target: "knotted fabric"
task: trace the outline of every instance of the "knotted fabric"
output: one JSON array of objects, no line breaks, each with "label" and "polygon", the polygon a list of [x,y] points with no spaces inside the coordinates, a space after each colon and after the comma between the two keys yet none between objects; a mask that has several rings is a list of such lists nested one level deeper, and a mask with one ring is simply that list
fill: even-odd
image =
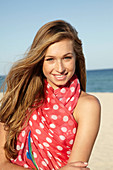
[{"label": "knotted fabric", "polygon": [[74,108],[76,107],[77,103],[80,93],[80,85],[77,77],[74,75],[68,83],[64,87],[60,87],[54,90],[49,83],[45,80],[45,85],[44,89],[45,93],[45,98],[43,104],[39,107],[35,109],[29,119],[27,127],[25,127],[19,135],[18,138],[16,148],[18,151],[18,155],[16,159],[14,160],[10,160],[14,163],[17,164],[26,168],[32,168],[42,170],[55,170],[59,169],[65,165],[66,165],[70,155],[76,134],[77,127],[77,123],[74,118],[73,115]]}]

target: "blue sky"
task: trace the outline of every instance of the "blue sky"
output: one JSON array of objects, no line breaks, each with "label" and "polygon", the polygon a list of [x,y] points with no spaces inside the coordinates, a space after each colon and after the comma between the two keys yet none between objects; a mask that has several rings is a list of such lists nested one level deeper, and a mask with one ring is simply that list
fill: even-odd
[{"label": "blue sky", "polygon": [[79,34],[78,34],[83,43],[83,49],[86,60],[86,66],[87,70],[98,69],[113,68],[113,0],[54,0],[0,0],[0,74],[7,74],[13,62],[14,62],[23,57],[23,55],[30,46],[36,33],[40,27],[44,24],[49,21],[60,19],[66,20],[74,26],[77,30]]}]

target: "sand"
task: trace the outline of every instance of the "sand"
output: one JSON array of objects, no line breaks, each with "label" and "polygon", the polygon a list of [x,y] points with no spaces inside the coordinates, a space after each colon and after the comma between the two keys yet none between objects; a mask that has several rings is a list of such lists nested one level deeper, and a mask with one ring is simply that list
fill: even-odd
[{"label": "sand", "polygon": [[[113,93],[90,93],[97,97],[100,101],[101,105],[101,121],[100,130],[97,137],[89,162],[89,166],[91,170],[112,170],[113,168],[113,107]],[[2,97],[2,93],[0,93],[0,97]]]},{"label": "sand", "polygon": [[101,121],[100,130],[95,143],[92,153],[91,158],[90,156],[89,166],[91,169],[92,170],[112,170],[113,168],[113,107],[113,93],[92,93],[100,100],[101,106]]}]

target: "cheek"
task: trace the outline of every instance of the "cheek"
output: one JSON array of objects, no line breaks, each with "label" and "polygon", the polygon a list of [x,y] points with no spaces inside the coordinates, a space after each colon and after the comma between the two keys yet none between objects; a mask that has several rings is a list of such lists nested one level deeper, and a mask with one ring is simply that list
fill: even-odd
[{"label": "cheek", "polygon": [[47,71],[46,64],[43,63],[43,74],[45,75]]},{"label": "cheek", "polygon": [[75,71],[75,60],[71,62],[68,64],[69,71],[70,70],[73,71],[71,70]]},{"label": "cheek", "polygon": [[43,65],[43,73],[45,76],[49,73],[51,72],[51,67],[47,66],[49,65],[45,63]]},{"label": "cheek", "polygon": [[76,69],[76,59],[74,57],[73,65],[74,73]]}]

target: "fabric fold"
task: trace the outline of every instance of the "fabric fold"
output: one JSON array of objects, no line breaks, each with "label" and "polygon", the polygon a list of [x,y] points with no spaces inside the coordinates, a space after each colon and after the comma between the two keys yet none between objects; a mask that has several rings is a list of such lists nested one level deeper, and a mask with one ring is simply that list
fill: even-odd
[{"label": "fabric fold", "polygon": [[17,159],[11,161],[16,164],[29,168],[31,167],[35,169],[44,170],[55,170],[60,168],[66,164],[69,158],[72,148],[76,134],[77,128],[78,125],[73,116],[73,112],[75,107],[76,107],[77,103],[80,93],[80,84],[76,75],[74,75],[65,87],[60,87],[57,89],[55,91],[45,79],[45,99],[43,104],[38,108],[34,110],[28,122],[28,126],[19,134],[17,144],[18,155]]}]

